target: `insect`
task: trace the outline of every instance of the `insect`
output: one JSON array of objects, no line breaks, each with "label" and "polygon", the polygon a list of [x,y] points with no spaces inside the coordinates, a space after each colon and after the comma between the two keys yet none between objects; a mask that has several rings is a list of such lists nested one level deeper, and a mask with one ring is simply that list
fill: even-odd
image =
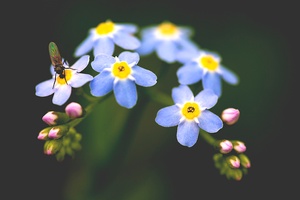
[{"label": "insect", "polygon": [[65,71],[66,67],[63,65],[66,64],[68,65],[68,63],[64,61],[63,60],[61,56],[57,46],[54,42],[50,42],[49,45],[49,53],[52,65],[53,65],[55,73],[55,77],[53,85],[53,89],[56,81],[56,75],[59,75],[59,78],[64,79],[67,84],[68,84],[66,78]]}]

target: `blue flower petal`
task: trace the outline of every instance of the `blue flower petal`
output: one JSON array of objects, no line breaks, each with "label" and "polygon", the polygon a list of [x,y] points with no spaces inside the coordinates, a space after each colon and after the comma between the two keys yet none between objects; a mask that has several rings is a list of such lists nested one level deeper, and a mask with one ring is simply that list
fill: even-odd
[{"label": "blue flower petal", "polygon": [[221,78],[219,74],[217,73],[207,73],[203,76],[202,80],[203,88],[206,89],[210,89],[214,91],[214,93],[220,97],[222,92]]},{"label": "blue flower petal", "polygon": [[72,69],[76,69],[78,73],[79,72],[80,72],[86,68],[89,62],[90,55],[89,57],[89,55],[85,55],[81,57],[71,66]]},{"label": "blue flower petal", "polygon": [[52,76],[54,76],[56,72],[55,73],[54,66],[52,65],[50,65],[50,72]]},{"label": "blue flower petal", "polygon": [[50,95],[54,93],[54,91],[56,90],[52,89],[54,81],[54,79],[51,79],[44,81],[35,86],[36,94],[35,92],[36,96],[45,97]]},{"label": "blue flower petal", "polygon": [[215,133],[220,130],[223,126],[223,123],[220,117],[208,110],[203,110],[205,111],[202,111],[200,116],[198,118],[199,122],[198,126],[202,129],[210,133]]},{"label": "blue flower petal", "polygon": [[128,50],[132,50],[137,49],[140,45],[141,44],[139,40],[139,39],[134,36],[130,34],[126,34],[125,32],[120,31],[114,35],[113,40],[115,43],[117,45],[123,48]]},{"label": "blue flower petal", "polygon": [[195,51],[200,48],[195,44],[197,43],[195,43],[188,38],[187,37],[183,37],[181,38],[180,38],[176,41],[180,47],[180,49],[187,51],[195,52]]},{"label": "blue flower petal", "polygon": [[75,88],[81,87],[82,86],[93,79],[93,76],[89,75],[91,74],[76,73],[75,74],[74,73],[70,82],[68,82],[70,86],[74,87]]},{"label": "blue flower petal", "polygon": [[223,66],[220,66],[221,74],[222,78],[228,83],[233,85],[237,85],[239,83],[239,79],[237,75],[235,73]]},{"label": "blue flower petal", "polygon": [[188,86],[184,85],[179,85],[181,86],[172,89],[172,98],[175,104],[183,104],[187,101],[190,101],[194,99],[194,98],[193,94],[191,90]]},{"label": "blue flower petal", "polygon": [[200,129],[197,124],[193,121],[184,121],[178,125],[177,130],[177,139],[180,144],[184,146],[191,147],[197,142],[199,134]]},{"label": "blue flower petal", "polygon": [[94,57],[95,57],[99,54],[103,53],[104,54],[112,55],[114,51],[115,48],[114,43],[111,38],[107,37],[102,37],[104,38],[98,38],[94,45]]},{"label": "blue flower petal", "polygon": [[135,63],[136,64],[138,63],[140,58],[138,53],[134,52],[125,51],[121,53],[120,54],[118,57],[120,61],[124,61],[128,63],[129,64]]},{"label": "blue flower petal", "polygon": [[114,57],[110,55],[104,54],[99,54],[95,57],[94,61],[91,62],[91,65],[94,70],[98,72],[100,72],[105,68],[111,68],[111,64],[112,66],[116,61]]},{"label": "blue flower petal", "polygon": [[54,94],[52,100],[53,104],[59,105],[63,105],[69,98],[71,94],[72,88],[72,87],[66,84],[62,85],[58,88],[57,89]]},{"label": "blue flower petal", "polygon": [[147,38],[143,40],[142,41],[140,47],[137,49],[135,50],[141,55],[147,55],[153,52],[155,49],[157,42],[156,38],[152,37],[148,37],[150,38]]},{"label": "blue flower petal", "polygon": [[195,32],[194,31],[192,28],[184,26],[180,26],[179,29],[182,37],[189,38],[187,37],[193,36],[191,35]]},{"label": "blue flower petal", "polygon": [[157,76],[152,72],[137,65],[132,68],[133,72],[132,75],[135,79],[135,83],[138,85],[146,87],[149,87],[155,85],[157,82]]},{"label": "blue flower petal", "polygon": [[115,78],[112,76],[111,72],[107,71],[104,71],[102,72],[93,78],[93,79],[90,83],[90,91],[93,96],[103,96],[112,91],[113,87],[113,83]]},{"label": "blue flower petal", "polygon": [[208,109],[212,108],[217,102],[218,100],[218,96],[210,89],[203,89],[199,94],[195,96],[195,101],[199,103],[199,105],[201,108],[201,110]]},{"label": "blue flower petal", "polygon": [[176,58],[177,49],[175,43],[171,41],[164,41],[158,44],[157,45],[157,54],[160,59],[169,63],[175,62]]},{"label": "blue flower petal", "polygon": [[160,125],[160,126],[167,127],[172,127],[178,125],[181,118],[182,117],[181,112],[179,107],[175,105],[171,105],[173,106],[170,106],[163,108],[158,111],[155,119],[156,123]]},{"label": "blue flower petal", "polygon": [[182,49],[184,50],[179,50],[176,55],[176,58],[178,62],[183,63],[187,63],[191,62],[191,60],[198,57],[199,55],[199,51],[201,50],[195,49]]},{"label": "blue flower petal", "polygon": [[141,30],[141,37],[143,40],[146,39],[155,38],[156,40],[155,33],[157,29],[157,27],[151,26],[153,27],[148,27]]},{"label": "blue flower petal", "polygon": [[86,54],[92,50],[94,41],[93,40],[93,34],[89,34],[89,36],[83,41],[82,42],[76,49],[74,55],[75,57],[79,57],[85,54]]},{"label": "blue flower petal", "polygon": [[132,34],[137,32],[137,26],[133,24],[124,23],[122,24],[117,24],[115,25],[121,29],[119,30],[122,30],[124,32],[130,33]]},{"label": "blue flower petal", "polygon": [[136,104],[137,100],[137,95],[136,86],[134,82],[128,79],[127,80],[123,80],[117,81],[114,85],[114,89],[113,87],[115,97],[118,104],[122,106],[127,108],[131,108]]},{"label": "blue flower petal", "polygon": [[198,66],[195,62],[190,62],[190,63],[185,65],[181,67],[177,70],[177,74],[178,80],[180,84],[184,84],[186,85],[193,84],[200,81],[203,75],[203,69]]}]

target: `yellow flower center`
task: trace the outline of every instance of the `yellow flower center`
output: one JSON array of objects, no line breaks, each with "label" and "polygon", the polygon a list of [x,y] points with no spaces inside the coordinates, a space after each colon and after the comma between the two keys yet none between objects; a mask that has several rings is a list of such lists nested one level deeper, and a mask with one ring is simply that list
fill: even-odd
[{"label": "yellow flower center", "polygon": [[202,65],[202,66],[211,71],[215,71],[218,67],[219,65],[218,61],[217,61],[212,57],[214,56],[209,55],[205,55],[207,56],[203,56],[200,60],[200,61]]},{"label": "yellow flower center", "polygon": [[186,118],[192,120],[190,119],[194,119],[194,118],[199,116],[201,113],[201,111],[198,104],[193,102],[189,102],[185,103],[182,109],[182,113]]},{"label": "yellow flower center", "polygon": [[56,75],[56,79],[57,83],[62,84],[60,85],[67,84],[68,84],[68,82],[71,78],[72,76],[71,69],[65,69],[61,75]]},{"label": "yellow flower center", "polygon": [[105,22],[103,22],[99,24],[96,28],[96,32],[100,35],[105,35],[111,33],[114,29],[114,23],[108,20]]},{"label": "yellow flower center", "polygon": [[115,76],[121,79],[127,78],[131,73],[131,69],[128,65],[127,62],[121,61],[123,62],[118,62],[113,65],[113,69],[112,71],[114,75]]},{"label": "yellow flower center", "polygon": [[161,34],[166,35],[175,35],[173,34],[177,33],[178,30],[176,26],[172,23],[168,22],[163,22],[165,23],[160,24],[158,28]]}]

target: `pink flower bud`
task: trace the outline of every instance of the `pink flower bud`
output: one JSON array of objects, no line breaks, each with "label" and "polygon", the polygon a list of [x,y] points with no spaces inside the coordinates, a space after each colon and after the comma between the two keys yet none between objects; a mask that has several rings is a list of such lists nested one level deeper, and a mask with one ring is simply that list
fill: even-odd
[{"label": "pink flower bud", "polygon": [[239,158],[235,156],[230,156],[232,157],[228,158],[229,165],[233,168],[239,168],[240,166],[240,162]]},{"label": "pink flower bud", "polygon": [[48,140],[49,139],[48,136],[49,132],[51,128],[52,127],[47,127],[45,128],[39,132],[39,134],[37,138],[40,140]]},{"label": "pink flower bud", "polygon": [[58,117],[54,112],[55,111],[50,111],[46,113],[42,118],[43,121],[49,125],[56,125],[57,123],[56,121]]},{"label": "pink flower bud", "polygon": [[234,141],[234,146],[233,147],[238,153],[242,153],[246,151],[246,147],[244,143],[240,141],[236,141],[235,143]]},{"label": "pink flower bud", "polygon": [[73,119],[74,118],[78,118],[82,116],[83,112],[83,110],[80,104],[75,102],[71,102],[73,103],[68,104],[65,109],[66,114],[71,118]]},{"label": "pink flower bud", "polygon": [[233,148],[233,144],[228,140],[224,140],[222,141],[221,141],[219,145],[220,145],[220,152],[224,154],[226,154],[230,152]]},{"label": "pink flower bud", "polygon": [[55,154],[60,150],[62,146],[62,142],[59,140],[49,140],[45,142],[44,147],[44,153],[48,155],[53,155]]},{"label": "pink flower bud", "polygon": [[69,130],[68,126],[62,125],[58,126],[56,126],[51,128],[48,134],[48,137],[51,139],[56,139],[60,138],[64,135],[67,134],[67,133]]},{"label": "pink flower bud", "polygon": [[240,154],[239,156],[242,166],[246,168],[250,168],[251,166],[251,164],[249,158],[244,154]]},{"label": "pink flower bud", "polygon": [[232,108],[228,108],[226,109],[222,112],[221,117],[223,121],[224,122],[228,125],[232,125],[238,121],[240,115],[240,111],[238,109]]}]

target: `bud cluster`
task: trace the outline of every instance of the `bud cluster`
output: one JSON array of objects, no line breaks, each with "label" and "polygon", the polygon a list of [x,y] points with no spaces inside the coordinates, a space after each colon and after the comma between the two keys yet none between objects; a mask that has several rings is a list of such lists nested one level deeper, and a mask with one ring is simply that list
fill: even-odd
[{"label": "bud cluster", "polygon": [[45,141],[44,148],[44,153],[47,155],[55,155],[58,161],[62,161],[67,154],[73,157],[74,156],[74,152],[80,150],[81,148],[80,142],[81,138],[81,134],[77,132],[73,126],[72,122],[77,119],[83,117],[84,111],[79,103],[72,102],[65,107],[65,112],[50,111],[45,114],[42,119],[45,123],[49,125],[49,126],[41,130],[37,138]]},{"label": "bud cluster", "polygon": [[[246,146],[244,142],[237,140],[230,140],[224,139],[222,140],[216,140],[214,145],[219,152],[215,154],[213,158],[215,163],[215,167],[219,169],[221,175],[225,175],[228,179],[241,180],[243,175],[247,173],[251,165],[249,158],[244,154],[246,150]],[[240,114],[239,109],[229,108],[223,111],[221,115],[222,120],[228,125],[233,125],[238,121]]]}]

